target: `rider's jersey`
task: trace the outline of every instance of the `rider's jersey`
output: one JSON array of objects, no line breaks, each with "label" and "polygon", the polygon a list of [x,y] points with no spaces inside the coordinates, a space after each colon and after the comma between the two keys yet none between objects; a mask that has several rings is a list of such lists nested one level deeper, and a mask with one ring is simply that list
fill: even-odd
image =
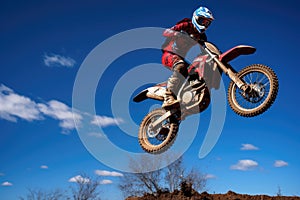
[{"label": "rider's jersey", "polygon": [[195,29],[191,19],[185,18],[183,20],[179,21],[176,25],[171,28],[164,31],[163,36],[167,37],[166,41],[165,42],[162,47],[163,52],[168,52],[179,55],[180,57],[184,58],[189,50],[200,41],[206,41],[207,39],[206,34],[204,33],[200,33]]}]

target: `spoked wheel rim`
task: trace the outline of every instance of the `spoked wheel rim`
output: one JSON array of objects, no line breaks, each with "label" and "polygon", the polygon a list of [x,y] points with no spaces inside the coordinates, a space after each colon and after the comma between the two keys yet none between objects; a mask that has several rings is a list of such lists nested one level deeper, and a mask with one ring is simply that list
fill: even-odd
[{"label": "spoked wheel rim", "polygon": [[169,118],[165,120],[159,125],[157,129],[153,129],[152,125],[154,121],[155,121],[160,117],[165,114],[166,110],[160,108],[154,110],[147,114],[141,123],[138,136],[140,145],[146,152],[155,154],[157,153],[161,153],[168,149],[174,142],[177,135],[179,124],[177,120],[172,117]]},{"label": "spoked wheel rim", "polygon": [[170,123],[168,119],[164,120],[160,126],[156,129],[153,128],[152,123],[156,121],[158,118],[162,116],[162,114],[157,114],[148,119],[147,123],[146,121],[146,125],[144,128],[144,136],[149,146],[150,145],[157,146],[162,144],[166,139],[168,135],[170,128]]},{"label": "spoked wheel rim", "polygon": [[276,98],[279,88],[278,78],[273,70],[267,66],[260,64],[254,64],[244,68],[236,75],[246,83],[248,87],[245,92],[237,87],[233,80],[231,82],[228,89],[228,101],[231,108],[239,115],[246,117],[251,117],[256,116],[266,111],[272,105]]},{"label": "spoked wheel rim", "polygon": [[257,108],[261,107],[268,98],[270,95],[271,89],[271,77],[270,77],[266,74],[260,71],[252,71],[242,76],[241,79],[245,81],[249,87],[249,91],[245,92],[240,89],[235,85],[232,89],[233,89],[233,93],[235,97],[234,99],[235,103],[241,110],[250,111]]}]

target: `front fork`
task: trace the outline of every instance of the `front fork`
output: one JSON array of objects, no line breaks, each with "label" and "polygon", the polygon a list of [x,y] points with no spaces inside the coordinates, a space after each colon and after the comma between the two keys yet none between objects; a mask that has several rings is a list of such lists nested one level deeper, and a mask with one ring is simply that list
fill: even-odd
[{"label": "front fork", "polygon": [[231,80],[236,84],[238,88],[245,92],[249,92],[250,88],[251,89],[248,84],[247,84],[241,79],[236,75],[238,74],[234,72],[228,67],[221,62],[216,55],[212,54],[207,48],[205,48],[206,52],[210,55],[211,59],[209,60],[214,60],[223,72],[227,75],[228,75]]},{"label": "front fork", "polygon": [[[251,87],[241,79],[239,78],[235,72],[234,72],[229,68],[228,67],[226,72],[225,72],[229,77],[237,86],[240,89],[244,92],[247,93],[251,90]],[[222,64],[224,65],[223,62]]]}]

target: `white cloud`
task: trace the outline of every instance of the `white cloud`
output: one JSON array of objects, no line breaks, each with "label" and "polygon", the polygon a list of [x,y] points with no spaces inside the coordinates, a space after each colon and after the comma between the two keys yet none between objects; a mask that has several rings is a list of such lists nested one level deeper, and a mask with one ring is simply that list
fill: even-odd
[{"label": "white cloud", "polygon": [[211,174],[206,174],[204,178],[207,180],[210,179],[215,179],[217,177],[215,175]]},{"label": "white cloud", "polygon": [[49,55],[45,54],[44,57],[44,63],[45,65],[50,67],[51,66],[58,66],[69,67],[73,67],[75,65],[76,61],[73,59],[69,57],[65,57],[60,55],[54,54]]},{"label": "white cloud", "polygon": [[13,186],[13,184],[9,182],[4,182],[0,185],[5,186]]},{"label": "white cloud", "polygon": [[43,165],[39,167],[42,169],[48,169],[48,166],[47,165]]},{"label": "white cloud", "polygon": [[121,173],[113,171],[99,170],[95,170],[95,174],[101,176],[110,176],[117,177],[121,177],[124,175]]},{"label": "white cloud", "polygon": [[118,125],[123,122],[123,120],[119,118],[113,118],[105,116],[100,116],[96,115],[98,116],[94,116],[93,121],[92,119],[91,124],[96,125],[103,127],[114,125]]},{"label": "white cloud", "polygon": [[[55,100],[51,100],[46,103],[38,103],[34,101],[28,97],[20,95],[16,93],[11,89],[2,84],[0,86],[0,118],[10,121],[17,122],[19,118],[28,121],[45,120],[45,117],[50,117],[59,121],[59,126],[63,129],[63,133],[66,133],[71,130],[75,129],[75,120],[79,126],[82,121],[84,115],[88,117],[91,124],[94,125],[99,125],[103,127],[117,125],[124,121],[119,118],[113,118],[105,116],[92,116],[88,114],[84,114],[82,112],[74,110],[67,105],[59,101]],[[104,135],[93,133],[89,136],[100,137],[105,137]]]},{"label": "white cloud", "polygon": [[75,128],[74,122],[74,118],[81,119],[81,116],[72,112],[71,108],[64,104],[58,101],[54,100],[51,101],[46,104],[41,103],[37,103],[29,98],[16,93],[11,89],[3,85],[0,85],[0,118],[10,121],[15,122],[19,119],[23,119],[29,121],[40,120],[45,119],[44,116],[48,116],[60,121],[60,126],[65,129],[69,130]]},{"label": "white cloud", "polygon": [[89,183],[90,181],[90,179],[82,177],[81,175],[76,175],[78,176],[75,176],[69,179],[69,182],[80,183]]},{"label": "white cloud", "polygon": [[282,160],[276,160],[274,163],[274,167],[283,167],[288,166],[288,163]]},{"label": "white cloud", "polygon": [[259,148],[251,144],[242,144],[241,150],[259,150]]},{"label": "white cloud", "polygon": [[1,84],[0,87],[0,118],[2,118],[9,121],[16,122],[18,118],[30,121],[43,119],[39,111],[37,104],[29,98],[21,95],[16,94],[13,90]]},{"label": "white cloud", "polygon": [[102,180],[101,179],[100,184],[106,185],[104,184],[112,184],[113,182],[113,181],[105,179],[106,180]]},{"label": "white cloud", "polygon": [[230,169],[235,170],[247,171],[257,167],[258,165],[259,164],[255,161],[251,160],[239,160],[237,164],[231,166]]},{"label": "white cloud", "polygon": [[51,100],[46,104],[38,104],[39,109],[43,114],[51,117],[60,121],[59,126],[66,130],[71,130],[75,128],[75,125],[74,120],[80,121],[82,118],[82,116],[80,114],[72,112],[72,109],[65,104],[61,102],[55,100]]}]

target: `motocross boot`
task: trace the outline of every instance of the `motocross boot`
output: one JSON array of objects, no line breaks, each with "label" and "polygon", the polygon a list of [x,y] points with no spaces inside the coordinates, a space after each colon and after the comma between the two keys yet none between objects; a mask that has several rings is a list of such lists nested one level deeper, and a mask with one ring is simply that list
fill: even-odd
[{"label": "motocross boot", "polygon": [[174,70],[172,76],[168,79],[167,88],[165,93],[164,100],[162,107],[163,108],[167,110],[174,107],[179,106],[179,102],[176,98],[180,85],[181,86],[185,79],[186,75],[185,71],[187,71],[186,67],[184,62],[181,62],[176,65],[175,64]]},{"label": "motocross boot", "polygon": [[171,108],[179,105],[179,101],[178,100],[174,98],[174,94],[175,93],[171,92],[171,90],[167,90],[165,93],[164,102],[162,106],[162,108],[167,109],[165,110],[169,110]]},{"label": "motocross boot", "polygon": [[167,87],[164,98],[164,102],[163,103],[162,108],[167,109],[169,109],[178,105],[179,105],[179,101],[176,99],[175,98],[175,94],[172,92],[178,88],[178,82],[179,82],[177,78],[175,77],[170,77],[168,80]]}]

